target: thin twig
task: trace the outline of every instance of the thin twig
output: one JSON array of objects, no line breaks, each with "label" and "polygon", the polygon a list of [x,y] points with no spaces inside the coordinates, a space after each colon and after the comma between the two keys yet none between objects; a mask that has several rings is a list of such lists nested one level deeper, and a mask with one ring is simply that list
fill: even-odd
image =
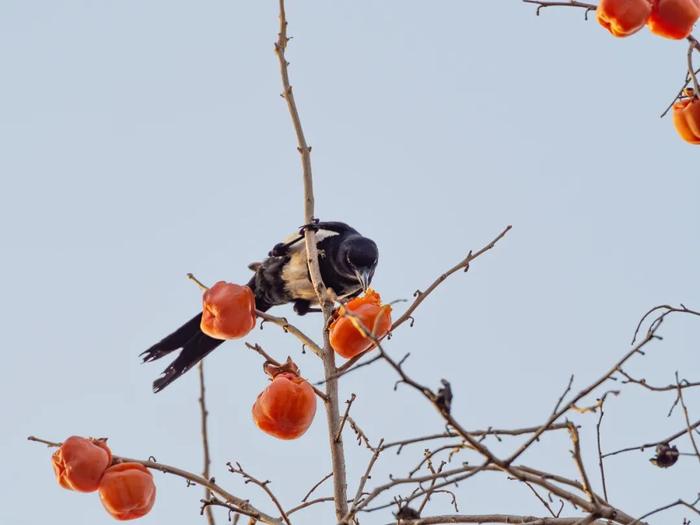
[{"label": "thin twig", "polygon": [[598,507],[600,503],[593,490],[583,462],[580,444],[580,436],[578,430],[573,423],[569,423],[569,431],[572,443],[574,448],[572,452],[572,456],[581,477],[582,486],[584,491],[588,497],[590,502],[596,507]]},{"label": "thin twig", "polygon": [[648,448],[655,447],[663,443],[671,443],[688,432],[688,430],[693,430],[700,427],[700,419],[668,437],[655,442],[645,444],[633,447],[629,447],[603,454],[603,458],[616,455],[627,452],[636,450],[643,451]]},{"label": "thin twig", "polygon": [[[210,454],[207,419],[209,414],[206,406],[204,366],[204,361],[200,361],[198,365],[200,390],[198,399],[200,408],[201,420],[201,433],[203,448],[203,471],[202,476],[207,479],[210,479],[210,467],[211,463]],[[205,512],[207,519],[209,525],[215,525],[215,520],[211,506],[207,506]],[[205,499],[211,499],[212,493],[210,489],[205,488]]]},{"label": "thin twig", "polygon": [[511,463],[529,448],[540,436],[547,428],[595,389],[606,381],[626,362],[633,356],[639,353],[648,343],[656,338],[655,333],[659,325],[658,323],[649,329],[645,338],[629,351],[610,369],[598,379],[587,387],[582,390],[570,401],[564,406],[551,415],[549,419],[543,424],[539,431],[535,433],[517,450],[505,461],[507,464]]},{"label": "thin twig", "polygon": [[598,462],[604,498],[606,503],[608,500],[608,496],[606,480],[603,457],[601,441],[601,427],[603,418],[605,413],[604,410],[604,406],[601,404],[598,420],[596,426],[596,438],[597,442]]},{"label": "thin twig", "polygon": [[676,372],[676,381],[678,385],[678,398],[680,402],[683,412],[687,428],[687,432],[696,455],[698,460],[700,461],[700,451],[696,442],[693,430],[691,427],[688,410],[683,396],[683,391],[680,385],[679,377],[678,376],[678,372]]},{"label": "thin twig", "polygon": [[[558,518],[493,514],[489,515],[445,515],[421,518],[410,520],[402,520],[400,525],[429,525],[459,523],[490,524],[512,524],[535,525],[576,525],[581,523],[581,518]],[[605,525],[604,521],[599,520],[591,523],[597,525]]]},{"label": "thin twig", "polygon": [[543,505],[546,509],[551,515],[553,517],[557,517],[557,514],[553,510],[549,504],[538,492],[532,485],[532,484],[528,482],[523,482],[532,492],[536,497]]},{"label": "thin twig", "polygon": [[671,384],[664,386],[660,386],[650,385],[645,378],[638,379],[633,377],[621,368],[617,372],[625,378],[625,379],[620,382],[623,384],[637,384],[648,390],[656,392],[673,391],[677,391],[678,388],[684,389],[691,388],[700,387],[700,382],[690,382],[684,379],[681,380],[679,384]]},{"label": "thin twig", "polygon": [[588,17],[588,13],[597,9],[597,5],[573,0],[565,1],[551,1],[529,0],[521,0],[525,3],[533,4],[537,5],[536,14],[538,17],[542,9],[549,7],[572,7],[585,9],[584,17],[587,21]]},{"label": "thin twig", "polygon": [[[491,241],[479,250],[475,252],[470,251],[464,259],[442,274],[438,277],[428,286],[424,292],[420,291],[415,292],[416,298],[403,314],[393,323],[387,335],[379,339],[381,341],[409,319],[412,319],[412,314],[433,291],[451,275],[461,270],[466,271],[469,269],[470,263],[485,253],[493,249],[498,242],[513,228],[510,224]],[[337,369],[340,375],[344,374],[349,369],[362,357],[367,354],[366,352],[354,357]]]},{"label": "thin twig", "polygon": [[679,506],[683,506],[691,510],[696,514],[700,515],[700,510],[696,506],[700,501],[700,494],[697,499],[692,503],[687,503],[684,499],[679,499],[674,502],[657,508],[645,514],[639,518],[629,523],[628,525],[636,525],[642,523],[641,519],[642,520],[648,517],[653,515],[667,510],[674,507]]},{"label": "thin twig", "polygon": [[[468,433],[475,437],[494,436],[518,436],[537,432],[541,427],[528,427],[512,429],[500,429],[491,428],[483,430],[469,430]],[[443,432],[443,433],[424,436],[391,442],[384,445],[383,448],[386,449],[397,447],[401,449],[405,446],[412,444],[439,439],[454,438],[460,435],[453,432]],[[555,423],[549,427],[548,431],[568,429],[567,423]]]},{"label": "thin twig", "polygon": [[235,462],[235,468],[231,462],[226,462],[230,472],[236,474],[240,474],[244,479],[246,484],[251,483],[260,487],[269,497],[280,512],[282,519],[287,525],[291,525],[289,519],[280,502],[273,492],[269,489],[270,480],[262,481],[254,477],[244,470],[239,462]]},{"label": "thin twig", "polygon": [[342,432],[344,426],[349,416],[350,409],[352,405],[356,398],[356,394],[352,393],[350,399],[346,401],[346,409],[344,414],[341,420],[337,435],[335,437],[334,441],[338,441]]},{"label": "thin twig", "polygon": [[321,497],[323,498],[318,498],[311,500],[302,502],[302,503],[292,508],[286,512],[288,516],[298,511],[320,503],[329,502],[333,502],[335,498],[331,497]]},{"label": "thin twig", "polygon": [[383,438],[379,443],[375,450],[361,479],[360,480],[355,496],[353,499],[350,513],[352,514],[353,511],[356,507],[360,500],[363,494],[365,485],[370,478],[372,469],[382,451]]},{"label": "thin twig", "polygon": [[317,356],[322,357],[323,351],[319,345],[303,332],[292,324],[284,317],[277,317],[268,313],[256,310],[256,315],[265,321],[270,322],[282,328],[286,332],[290,333],[299,339],[304,345],[312,350]]},{"label": "thin twig", "polygon": [[552,412],[552,414],[556,414],[564,399],[569,392],[570,392],[573,385],[574,379],[575,378],[574,374],[572,374],[568,382],[567,386],[562,394],[559,398]]},{"label": "thin twig", "polygon": [[663,313],[659,315],[651,322],[649,330],[653,330],[656,324],[672,313],[684,313],[700,317],[700,311],[696,311],[688,308],[683,305],[676,307],[666,304],[662,305],[658,305],[650,309],[642,316],[635,329],[631,344],[635,343],[638,336],[645,321],[653,314],[663,309]]},{"label": "thin twig", "polygon": [[332,472],[330,473],[324,477],[311,488],[301,501],[305,503],[314,491],[319,487],[327,480],[333,476]]}]

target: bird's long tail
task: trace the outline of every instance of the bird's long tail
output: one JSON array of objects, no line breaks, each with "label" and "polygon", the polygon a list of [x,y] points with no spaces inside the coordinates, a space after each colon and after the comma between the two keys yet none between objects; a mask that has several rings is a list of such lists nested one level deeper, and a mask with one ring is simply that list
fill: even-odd
[{"label": "bird's long tail", "polygon": [[200,328],[202,314],[200,312],[189,321],[141,354],[144,362],[154,361],[177,350],[182,349],[177,358],[164,370],[159,378],[153,382],[153,391],[157,393],[190,369],[224,341],[212,338],[203,333]]},{"label": "bird's long tail", "polygon": [[[210,337],[201,331],[200,326],[202,315],[200,312],[175,331],[142,353],[143,362],[152,362],[177,350],[182,349],[177,358],[164,370],[159,378],[154,381],[152,390],[156,393],[163,389],[194,366],[224,341]],[[256,309],[263,311],[269,309],[270,305],[256,297]]]}]

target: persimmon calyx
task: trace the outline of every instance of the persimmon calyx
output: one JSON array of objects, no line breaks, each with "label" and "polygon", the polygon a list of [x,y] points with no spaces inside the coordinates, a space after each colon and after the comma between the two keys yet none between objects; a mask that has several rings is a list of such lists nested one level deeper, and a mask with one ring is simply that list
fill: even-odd
[{"label": "persimmon calyx", "polygon": [[683,90],[683,96],[686,98],[696,98],[694,99],[700,98],[700,94],[697,94],[694,89],[695,88],[689,87],[688,87]]},{"label": "persimmon calyx", "polygon": [[273,379],[278,375],[282,373],[289,373],[299,377],[300,373],[300,368],[294,363],[290,356],[288,356],[286,362],[282,364],[275,364],[270,361],[266,361],[263,365],[263,369],[266,374],[272,379]]}]

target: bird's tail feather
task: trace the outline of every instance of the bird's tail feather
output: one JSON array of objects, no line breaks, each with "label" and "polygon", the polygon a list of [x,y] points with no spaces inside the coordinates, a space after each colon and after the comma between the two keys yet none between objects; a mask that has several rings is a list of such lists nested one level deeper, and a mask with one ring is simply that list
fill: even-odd
[{"label": "bird's tail feather", "polygon": [[200,326],[202,313],[199,313],[190,320],[184,324],[174,332],[164,338],[139,355],[143,358],[143,362],[149,362],[154,361],[180,348],[183,348],[188,341],[197,334],[201,333]]},{"label": "bird's tail feather", "polygon": [[200,331],[185,343],[181,352],[177,358],[164,370],[159,378],[154,381],[152,390],[156,393],[163,389],[176,379],[185,373],[217,347],[224,342],[223,340],[213,339]]},{"label": "bird's tail feather", "polygon": [[202,314],[199,313],[171,334],[167,336],[141,354],[144,362],[152,362],[177,350],[182,349],[178,357],[165,369],[161,375],[153,384],[153,392],[158,392],[164,388],[191,368],[224,341],[209,337],[201,331],[200,326]]},{"label": "bird's tail feather", "polygon": [[[202,313],[198,313],[174,332],[152,346],[141,354],[144,362],[150,362],[161,358],[177,350],[182,349],[177,358],[164,370],[159,378],[154,381],[153,386],[154,392],[159,392],[190,369],[224,341],[210,337],[202,332],[200,328]],[[256,294],[256,308],[261,311],[267,311],[272,305]],[[255,282],[252,278],[248,285],[255,293]]]}]

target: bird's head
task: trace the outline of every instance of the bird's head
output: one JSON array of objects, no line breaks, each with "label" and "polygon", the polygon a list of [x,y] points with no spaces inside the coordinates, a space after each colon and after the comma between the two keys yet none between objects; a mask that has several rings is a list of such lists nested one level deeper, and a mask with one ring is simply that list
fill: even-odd
[{"label": "bird's head", "polygon": [[347,275],[356,278],[363,291],[366,291],[370,284],[378,261],[378,248],[373,240],[358,235],[350,238],[344,242],[339,254],[341,258],[341,263]]}]

